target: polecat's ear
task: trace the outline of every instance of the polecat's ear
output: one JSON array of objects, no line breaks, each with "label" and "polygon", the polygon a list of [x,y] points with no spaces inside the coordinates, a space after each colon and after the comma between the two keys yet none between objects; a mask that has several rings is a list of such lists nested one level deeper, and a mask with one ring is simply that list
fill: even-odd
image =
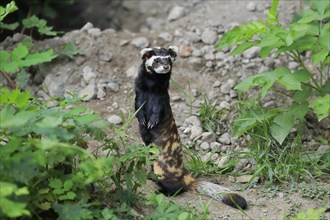
[{"label": "polecat's ear", "polygon": [[143,60],[148,59],[153,55],[153,49],[151,48],[145,48],[141,50],[140,53],[141,57]]},{"label": "polecat's ear", "polygon": [[169,46],[169,53],[172,58],[175,58],[177,55],[178,51],[178,47],[176,46]]}]

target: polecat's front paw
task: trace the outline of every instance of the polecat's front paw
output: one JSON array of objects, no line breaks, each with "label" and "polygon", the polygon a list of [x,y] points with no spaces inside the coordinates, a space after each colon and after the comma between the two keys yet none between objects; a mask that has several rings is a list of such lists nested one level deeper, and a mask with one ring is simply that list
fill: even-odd
[{"label": "polecat's front paw", "polygon": [[146,126],[147,122],[146,123],[146,119],[143,113],[138,113],[136,116],[138,120],[139,124],[142,124],[140,125]]},{"label": "polecat's front paw", "polygon": [[154,128],[159,122],[159,121],[158,117],[152,117],[154,116],[150,117],[150,118],[147,124],[147,128],[150,129]]}]

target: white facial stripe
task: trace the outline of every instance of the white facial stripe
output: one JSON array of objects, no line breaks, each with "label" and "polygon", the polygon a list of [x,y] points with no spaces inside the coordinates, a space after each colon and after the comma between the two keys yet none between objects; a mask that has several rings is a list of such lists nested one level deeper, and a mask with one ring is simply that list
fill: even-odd
[{"label": "white facial stripe", "polygon": [[[155,59],[159,58],[161,59],[170,58],[172,62],[174,61],[173,57],[172,57],[169,55],[165,56],[153,56],[147,60],[146,59],[145,66],[148,72],[150,72],[148,68],[150,65],[151,67]],[[155,72],[160,73],[160,74],[163,73],[168,73],[170,70],[171,69],[165,70],[162,65],[160,65],[156,70],[155,68]]]}]

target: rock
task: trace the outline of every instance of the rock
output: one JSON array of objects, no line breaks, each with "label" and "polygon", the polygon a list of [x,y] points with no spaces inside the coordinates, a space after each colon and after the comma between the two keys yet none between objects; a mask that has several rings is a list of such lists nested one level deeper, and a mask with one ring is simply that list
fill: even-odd
[{"label": "rock", "polygon": [[266,59],[265,57],[264,64],[271,69],[274,68],[275,64],[274,58],[272,57],[267,57]]},{"label": "rock", "polygon": [[214,133],[212,132],[204,132],[203,131],[201,140],[207,142],[214,142],[216,139],[216,137]]},{"label": "rock", "polygon": [[300,65],[299,63],[292,61],[288,63],[288,66],[291,71],[295,71]]},{"label": "rock", "polygon": [[322,146],[318,147],[317,152],[322,153],[326,153],[330,152],[330,146],[328,145],[320,145]]},{"label": "rock", "polygon": [[217,88],[220,87],[221,83],[221,81],[217,80],[216,80],[213,85],[213,88]]},{"label": "rock", "polygon": [[214,60],[215,59],[215,55],[211,52],[208,52],[210,53],[206,53],[204,56],[204,59],[207,60]]},{"label": "rock", "polygon": [[212,68],[213,66],[213,62],[209,60],[209,61],[206,62],[205,66],[209,68]]},{"label": "rock", "polygon": [[210,152],[206,153],[207,154],[201,156],[201,160],[204,162],[205,162],[210,159],[211,159],[212,154],[213,153]]},{"label": "rock", "polygon": [[246,7],[248,11],[252,11],[252,12],[256,11],[257,8],[255,3],[253,2],[249,2],[246,6]]},{"label": "rock", "polygon": [[190,140],[194,140],[194,139],[202,134],[203,130],[201,127],[193,125],[191,128],[191,131]]},{"label": "rock", "polygon": [[125,46],[126,45],[130,42],[129,41],[125,39],[123,39],[119,41],[119,45],[121,46]]},{"label": "rock", "polygon": [[215,59],[218,60],[223,60],[226,56],[226,54],[224,52],[220,51],[215,54]]},{"label": "rock", "polygon": [[112,59],[113,55],[110,53],[100,53],[98,56],[99,60],[106,62],[110,62]]},{"label": "rock", "polygon": [[225,109],[230,110],[230,104],[226,101],[221,101],[219,105],[220,110],[221,109]]},{"label": "rock", "polygon": [[148,39],[144,37],[140,37],[133,39],[131,42],[131,44],[139,48],[145,48],[149,46],[149,44],[150,44]]},{"label": "rock", "polygon": [[221,144],[217,142],[214,142],[210,143],[210,146],[211,150],[217,152],[221,152]]},{"label": "rock", "polygon": [[106,93],[104,87],[97,87],[97,99],[104,100],[106,95]]},{"label": "rock", "polygon": [[83,75],[84,81],[88,84],[92,81],[97,77],[96,73],[93,72],[91,67],[87,66],[86,65],[83,69]]},{"label": "rock", "polygon": [[180,46],[179,49],[178,55],[182,57],[187,57],[191,56],[192,52],[192,48],[189,46],[184,44]]},{"label": "rock", "polygon": [[87,30],[87,33],[92,36],[95,37],[97,37],[101,35],[102,33],[100,29],[98,28],[91,28]]},{"label": "rock", "polygon": [[159,37],[160,38],[166,41],[168,41],[168,42],[173,40],[173,36],[169,33],[168,32],[164,32],[160,34]]},{"label": "rock", "polygon": [[197,57],[201,57],[202,55],[201,51],[197,49],[194,49],[192,53],[192,56]]},{"label": "rock", "polygon": [[198,34],[194,32],[187,32],[185,36],[188,40],[194,43],[196,43],[200,41],[201,40],[201,36]]},{"label": "rock", "polygon": [[203,126],[202,125],[199,118],[198,117],[193,115],[193,116],[188,117],[185,121],[184,123],[188,125],[188,126],[191,125],[199,127]]},{"label": "rock", "polygon": [[90,83],[89,85],[80,91],[79,92],[79,98],[83,100],[81,101],[89,101],[95,97],[96,95],[96,87],[94,83]]},{"label": "rock", "polygon": [[126,76],[130,78],[135,78],[137,76],[138,72],[138,67],[135,65],[134,65],[130,67],[126,70]]},{"label": "rock", "polygon": [[84,31],[86,31],[94,27],[92,23],[88,22],[79,30]]},{"label": "rock", "polygon": [[176,95],[175,95],[171,97],[171,100],[174,102],[181,101],[182,99],[180,96]]},{"label": "rock", "polygon": [[44,100],[49,100],[50,98],[50,97],[46,92],[42,90],[38,90],[37,93],[37,98],[42,98]]},{"label": "rock", "polygon": [[201,38],[202,42],[206,44],[213,44],[217,41],[218,37],[218,35],[216,31],[210,30],[206,30],[204,31],[203,32]]},{"label": "rock", "polygon": [[112,115],[110,116],[109,116],[107,120],[112,124],[118,125],[122,123],[122,120],[120,116],[116,115]]},{"label": "rock", "polygon": [[244,175],[236,177],[236,180],[241,183],[247,183],[251,181],[253,177],[253,175]]},{"label": "rock", "polygon": [[234,87],[236,83],[237,82],[233,79],[228,79],[226,83],[226,85],[227,83],[230,88],[234,88]]},{"label": "rock", "polygon": [[209,150],[210,148],[210,146],[208,142],[202,142],[200,146],[201,149],[204,150]]},{"label": "rock", "polygon": [[[47,92],[51,97],[60,97],[64,95],[64,88],[65,84],[67,81],[70,74],[66,74],[69,72],[64,72],[64,74],[57,75],[53,74],[48,74],[42,84],[43,90]],[[60,67],[59,70],[62,70]]]},{"label": "rock", "polygon": [[220,88],[220,92],[223,94],[229,94],[231,90],[232,89],[231,84],[225,83],[223,84],[222,84]]},{"label": "rock", "polygon": [[224,155],[224,157],[223,155],[217,165],[220,167],[223,167],[229,162],[230,158],[228,155]]},{"label": "rock", "polygon": [[219,137],[218,141],[223,144],[229,145],[231,142],[231,137],[229,133],[227,132],[223,134]]},{"label": "rock", "polygon": [[251,59],[257,57],[259,55],[260,49],[259,47],[254,46],[252,47],[247,50],[243,52],[243,57],[248,58],[246,59]]},{"label": "rock", "polygon": [[113,81],[109,82],[106,86],[107,89],[112,92],[118,92],[119,90],[119,84],[117,82]]},{"label": "rock", "polygon": [[178,5],[174,6],[169,13],[168,18],[167,16],[168,21],[171,21],[176,20],[184,16],[185,12],[184,7],[180,6],[176,6]]},{"label": "rock", "polygon": [[157,29],[161,27],[165,24],[165,20],[161,18],[153,17],[148,17],[146,20],[146,22],[147,26],[151,29]]}]

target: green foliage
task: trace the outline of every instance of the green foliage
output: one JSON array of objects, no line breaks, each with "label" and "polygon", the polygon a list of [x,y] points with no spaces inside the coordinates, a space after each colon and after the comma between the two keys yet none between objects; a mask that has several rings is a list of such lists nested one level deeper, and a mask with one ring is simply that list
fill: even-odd
[{"label": "green foliage", "polygon": [[19,25],[18,22],[13,23],[11,24],[7,24],[2,22],[5,17],[9,14],[14,12],[18,10],[18,9],[14,1],[11,1],[11,2],[7,4],[5,8],[1,6],[0,7],[0,29],[5,29],[12,30],[16,29]]},{"label": "green foliage", "polygon": [[212,132],[216,132],[218,128],[219,121],[222,117],[222,111],[216,108],[216,103],[211,103],[209,99],[206,97],[205,97],[200,109],[199,113],[199,117],[201,121],[203,129],[204,130]]},{"label": "green foliage", "polygon": [[[263,58],[267,57],[273,50],[277,55],[283,53],[300,64],[300,68],[294,72],[286,67],[280,67],[272,71],[257,74],[247,78],[237,85],[236,89],[241,92],[245,92],[255,87],[259,88],[259,97],[263,98],[271,91],[277,91],[279,84],[286,95],[292,97],[292,105],[287,109],[281,108],[277,110],[270,110],[263,113],[263,120],[260,116],[249,113],[240,116],[234,126],[234,133],[239,136],[256,126],[265,119],[270,122],[270,132],[275,140],[280,144],[287,138],[297,120],[302,121],[308,110],[312,110],[320,121],[329,115],[330,107],[329,89],[324,89],[328,84],[329,79],[325,72],[330,59],[329,33],[330,27],[329,19],[330,17],[330,3],[326,1],[312,1],[312,8],[303,11],[300,19],[286,27],[279,23],[277,12],[278,0],[274,0],[273,4],[268,13],[266,21],[254,21],[235,28],[224,35],[217,44],[217,49],[222,49],[237,43],[242,43],[232,51],[232,55],[238,55],[253,46],[261,47],[260,56]],[[311,63],[318,66],[318,77],[313,77],[302,58],[302,52],[311,51]]]},{"label": "green foliage", "polygon": [[50,61],[57,57],[58,56],[54,53],[52,49],[42,52],[38,53],[32,53],[30,52],[28,47],[22,43],[20,43],[12,50],[14,51],[9,52],[2,50],[0,50],[0,70],[5,72],[8,73],[14,73],[18,71],[23,68],[31,66]]},{"label": "green foliage", "polygon": [[[245,155],[251,157],[259,164],[252,175],[271,181],[278,180],[282,181],[302,177],[302,176],[311,178],[329,173],[328,158],[326,153],[319,154],[314,152],[306,152],[302,147],[302,139],[305,116],[309,110],[313,112],[320,121],[328,117],[330,110],[329,70],[330,56],[330,19],[330,1],[311,1],[312,4],[310,8],[303,10],[299,19],[287,26],[280,24],[277,11],[279,0],[273,0],[273,4],[267,15],[267,19],[263,21],[253,21],[235,28],[225,33],[216,45],[217,49],[222,49],[239,43],[231,52],[232,55],[238,55],[253,46],[261,48],[260,55],[264,59],[272,53],[285,55],[300,64],[296,71],[292,71],[287,67],[280,67],[273,70],[256,74],[245,79],[235,87],[241,94],[253,89],[257,92],[255,99],[246,100],[239,104],[240,113],[233,126],[233,134],[237,137],[248,133],[251,138],[250,152]],[[271,92],[275,92],[279,100],[284,97],[292,102],[287,107],[265,108],[261,104],[264,97]],[[310,59],[303,56],[307,52],[311,54]],[[293,127],[297,131],[292,134]]]},{"label": "green foliage", "polygon": [[308,220],[319,220],[326,219],[325,214],[325,208],[315,209],[310,208],[305,212],[302,211],[300,212],[295,216],[290,219],[295,220],[299,220],[303,219]]},{"label": "green foliage", "polygon": [[[101,117],[83,106],[77,104],[78,97],[62,99],[58,107],[48,108],[47,103],[36,100],[27,92],[21,92],[17,90],[10,91],[4,87],[0,91],[0,167],[1,171],[0,176],[0,217],[30,217],[36,218],[43,213],[51,213],[52,209],[59,215],[59,219],[110,219],[115,215],[113,209],[99,207],[100,202],[111,194],[113,206],[117,202],[131,206],[138,197],[137,189],[146,183],[146,166],[148,162],[149,148],[138,145],[121,146],[119,141],[107,137],[105,132],[109,126]],[[101,147],[109,152],[108,156],[103,158],[97,158],[84,149],[88,140],[94,140],[99,142]],[[91,195],[89,189],[92,183],[103,183],[98,186],[103,187],[105,192],[112,188],[114,193],[106,192],[107,196],[101,195],[98,203],[90,203]],[[117,126],[116,130],[124,130]]]},{"label": "green foliage", "polygon": [[27,28],[32,28],[36,27],[39,33],[48,36],[56,36],[57,34],[58,33],[54,31],[53,32],[52,27],[47,26],[47,21],[43,19],[40,19],[34,15],[31,16],[27,18],[22,20],[23,25]]}]

